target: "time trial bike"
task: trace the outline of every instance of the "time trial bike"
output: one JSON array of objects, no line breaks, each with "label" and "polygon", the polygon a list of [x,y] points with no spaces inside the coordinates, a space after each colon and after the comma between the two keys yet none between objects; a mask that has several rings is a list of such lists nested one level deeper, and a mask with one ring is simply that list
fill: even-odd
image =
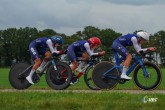
[{"label": "time trial bike", "polygon": [[[148,53],[141,52],[141,55],[138,55],[132,54],[132,58],[134,63],[129,67],[127,72],[126,73],[127,76],[129,76],[133,70],[134,72],[132,76],[135,83],[140,89],[147,90],[151,90],[156,88],[160,84],[162,77],[160,68],[155,64],[151,62],[147,61],[143,61],[143,57]],[[103,89],[111,89],[115,87],[118,83],[123,84],[129,80],[121,79],[120,77],[122,70],[121,63],[126,59],[123,57],[119,57],[118,53],[114,50],[113,50],[114,52],[115,64],[112,63],[107,61],[102,62],[97,64],[94,68],[92,74],[92,79],[94,83],[98,88]]]},{"label": "time trial bike", "polygon": [[[100,62],[101,58],[100,57],[102,56],[96,55],[95,56],[91,56],[88,60],[84,60],[80,57],[77,57],[77,59],[78,63],[82,62],[86,62],[85,63],[81,69],[81,73],[83,73],[84,79],[84,81],[88,88],[92,89],[93,90],[98,90],[100,89],[96,86],[95,85],[92,80],[92,72],[95,65]],[[67,55],[64,55],[61,61],[67,62],[70,66],[71,62],[71,61],[68,60],[66,56]],[[78,72],[77,69],[76,71]]]},{"label": "time trial bike", "polygon": [[[49,58],[48,61],[41,71],[38,73],[33,74],[32,78],[33,82],[37,83],[42,75],[45,74],[47,84],[53,89],[59,90],[66,89],[68,87],[69,87],[72,77],[72,72],[68,64],[67,64],[63,62],[59,61],[58,56],[58,55],[55,57]],[[26,62],[19,62],[12,66],[10,71],[9,74],[9,81],[13,88],[20,90],[29,88],[31,85],[26,79],[26,78],[29,74],[33,66],[33,65]],[[46,70],[46,74],[45,72]]]}]

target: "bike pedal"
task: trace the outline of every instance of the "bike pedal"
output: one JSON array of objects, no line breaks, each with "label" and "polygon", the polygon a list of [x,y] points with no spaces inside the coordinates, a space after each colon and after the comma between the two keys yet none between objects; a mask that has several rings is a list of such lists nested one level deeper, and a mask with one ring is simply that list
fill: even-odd
[{"label": "bike pedal", "polygon": [[79,80],[77,76],[76,76],[74,77],[73,77],[70,83],[72,85],[73,85],[77,83],[78,83]]},{"label": "bike pedal", "polygon": [[40,80],[41,79],[34,79],[34,83],[38,83]]},{"label": "bike pedal", "polygon": [[40,80],[41,79],[38,79],[34,80],[34,83],[38,83]]},{"label": "bike pedal", "polygon": [[121,79],[118,80],[119,84],[124,84],[126,81],[127,80]]},{"label": "bike pedal", "polygon": [[34,83],[38,83],[40,80],[40,75],[39,74],[35,74],[32,79]]},{"label": "bike pedal", "polygon": [[130,79],[119,79],[125,81],[130,81]]}]

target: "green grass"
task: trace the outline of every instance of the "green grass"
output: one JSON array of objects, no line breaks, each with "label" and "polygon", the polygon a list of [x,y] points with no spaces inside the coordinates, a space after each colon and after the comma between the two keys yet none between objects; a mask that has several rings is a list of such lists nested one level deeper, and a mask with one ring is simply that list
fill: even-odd
[{"label": "green grass", "polygon": [[[8,78],[9,68],[0,68],[0,79],[1,83],[0,84],[0,88],[12,88],[9,82]],[[134,83],[133,80],[129,80],[131,81],[128,81],[124,84],[119,84],[113,89],[138,89]],[[39,88],[42,89],[50,89],[47,84],[45,80],[45,76],[43,75],[39,83],[36,84],[30,87],[29,89]],[[90,89],[85,85],[83,77],[81,77],[79,82],[78,83],[74,85],[69,87],[68,89],[80,90],[83,89]],[[163,79],[165,79],[165,75],[164,77],[163,73],[165,73],[165,69],[161,69],[162,71],[162,76],[163,76],[162,81],[158,88],[156,89],[165,89],[165,85],[164,87],[165,81]]]},{"label": "green grass", "polygon": [[[101,93],[78,93],[68,92],[70,93],[58,92],[59,93],[51,92],[44,93],[38,92],[13,92],[9,93],[1,93],[0,96],[0,109],[7,110],[12,110],[10,109],[17,110],[149,110],[147,109],[154,110],[163,110],[164,108],[164,104],[165,96],[162,94],[136,94],[116,93],[103,92]],[[149,102],[145,103],[141,100],[146,96],[154,98],[158,98],[156,102]]]},{"label": "green grass", "polygon": [[[106,91],[98,92],[94,92],[90,93],[82,92],[81,93],[69,91],[71,92],[58,92],[52,91],[46,92],[42,92],[28,91],[30,92],[20,91],[6,92],[1,91],[0,94],[0,110],[53,110],[125,110],[149,110],[147,109],[154,110],[164,110],[164,106],[165,94],[142,93],[140,94],[120,93],[110,92]],[[0,68],[0,89],[10,89],[12,88],[8,80],[8,78],[9,68]],[[50,89],[46,83],[44,77],[45,76],[43,76],[38,84],[33,85],[28,89]],[[134,85],[133,81],[129,81],[124,84],[118,84],[116,88],[113,89],[139,89]],[[89,88],[84,84],[83,77],[82,76],[79,83],[75,85],[68,88],[70,90],[84,90]],[[157,102],[149,102],[145,103],[141,100],[143,100],[145,96],[147,96],[151,98],[157,98]],[[163,79],[160,85],[157,89],[164,89],[164,83]],[[162,69],[162,73],[164,73],[165,69]],[[163,78],[164,80],[164,74],[163,76],[162,80]]]}]

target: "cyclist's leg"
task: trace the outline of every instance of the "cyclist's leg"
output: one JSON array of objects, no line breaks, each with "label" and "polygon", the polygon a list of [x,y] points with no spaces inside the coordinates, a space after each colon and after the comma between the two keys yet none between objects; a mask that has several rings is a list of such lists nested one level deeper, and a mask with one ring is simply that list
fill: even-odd
[{"label": "cyclist's leg", "polygon": [[41,58],[40,60],[39,54],[35,46],[32,45],[34,44],[30,44],[29,48],[33,61],[34,59],[35,64],[34,64],[30,73],[26,78],[27,79],[29,83],[34,84],[33,80],[32,82],[32,77],[37,68],[39,67],[41,63]]},{"label": "cyclist's leg", "polygon": [[41,65],[40,65],[38,69],[37,67],[37,71],[40,71],[38,72],[42,71],[43,67],[44,67],[48,60],[47,59],[51,57],[51,53],[49,51],[45,52],[47,51],[43,51],[43,53],[40,53],[44,55],[44,59],[42,61]]},{"label": "cyclist's leg", "polygon": [[78,66],[77,58],[75,53],[73,49],[71,48],[73,47],[68,47],[67,55],[71,62],[71,65],[70,66],[73,73]]},{"label": "cyclist's leg", "polygon": [[78,82],[78,78],[77,75],[74,74],[75,71],[78,66],[78,62],[77,61],[73,61],[72,64],[71,68],[72,72],[72,76],[73,74],[72,79],[70,84],[74,84]]},{"label": "cyclist's leg", "polygon": [[[78,71],[78,75],[77,75],[79,79],[84,73],[84,70],[83,72],[82,68],[85,64],[86,63],[85,60],[86,62],[89,58],[89,54],[88,56],[87,52],[83,52],[82,54],[81,52],[82,60],[83,60],[85,61],[80,61],[79,64],[78,68],[75,70]],[[79,54],[79,56],[80,56],[80,55]]]},{"label": "cyclist's leg", "polygon": [[[71,64],[71,68],[73,75],[72,79],[71,84],[74,84],[78,82],[78,78],[74,73],[76,69],[78,66],[77,57],[79,57],[79,54],[76,54],[73,48],[71,47],[73,46],[69,46],[67,50],[68,50],[67,53],[68,57],[71,61],[72,63]],[[82,55],[81,54],[81,56],[82,56]]]},{"label": "cyclist's leg", "polygon": [[82,55],[82,59],[84,60],[88,60],[89,58],[89,56],[87,52],[83,52]]},{"label": "cyclist's leg", "polygon": [[45,60],[51,57],[51,55],[50,51],[48,51],[44,53],[44,57],[45,55],[44,60]]},{"label": "cyclist's leg", "polygon": [[126,74],[128,68],[132,59],[132,56],[126,48],[122,45],[120,43],[114,42],[112,46],[113,49],[118,52],[121,56],[126,58],[126,59],[123,64],[123,68],[121,76],[121,78],[126,79],[131,79],[131,77],[128,77]]},{"label": "cyclist's leg", "polygon": [[121,76],[121,78],[126,79],[132,79],[132,78],[127,76],[126,73],[130,64],[132,57],[132,55],[130,54],[128,54],[125,61],[124,60],[123,68]]}]

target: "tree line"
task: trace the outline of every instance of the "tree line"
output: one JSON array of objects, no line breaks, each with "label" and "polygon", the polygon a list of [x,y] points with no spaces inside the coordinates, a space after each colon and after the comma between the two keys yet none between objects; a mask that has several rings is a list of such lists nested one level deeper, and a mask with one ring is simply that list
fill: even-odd
[{"label": "tree line", "polygon": [[[4,67],[11,66],[13,62],[18,61],[30,61],[31,59],[30,55],[28,51],[28,47],[30,42],[36,38],[45,37],[49,38],[54,35],[59,35],[63,37],[64,39],[64,44],[63,48],[65,48],[70,44],[76,41],[81,39],[85,39],[85,40],[91,37],[96,36],[100,38],[102,42],[101,48],[98,48],[104,50],[108,53],[104,56],[106,57],[104,58],[108,60],[109,54],[110,56],[113,52],[110,50],[113,40],[122,35],[120,32],[117,32],[112,29],[108,28],[109,29],[100,29],[97,27],[91,26],[87,26],[85,27],[84,27],[83,31],[78,31],[74,34],[70,36],[66,35],[63,33],[58,33],[52,29],[46,29],[41,31],[34,28],[28,27],[22,28],[16,29],[18,28],[9,28],[4,30],[0,30],[0,67]],[[155,46],[157,47],[157,52],[155,53],[156,55],[159,54],[160,56],[161,64],[164,65],[165,65],[165,38],[165,31],[162,30],[152,35],[150,35],[150,41],[144,44],[142,47]],[[130,48],[131,52],[134,52],[133,48]],[[152,55],[153,54],[149,55],[152,56]]]}]

